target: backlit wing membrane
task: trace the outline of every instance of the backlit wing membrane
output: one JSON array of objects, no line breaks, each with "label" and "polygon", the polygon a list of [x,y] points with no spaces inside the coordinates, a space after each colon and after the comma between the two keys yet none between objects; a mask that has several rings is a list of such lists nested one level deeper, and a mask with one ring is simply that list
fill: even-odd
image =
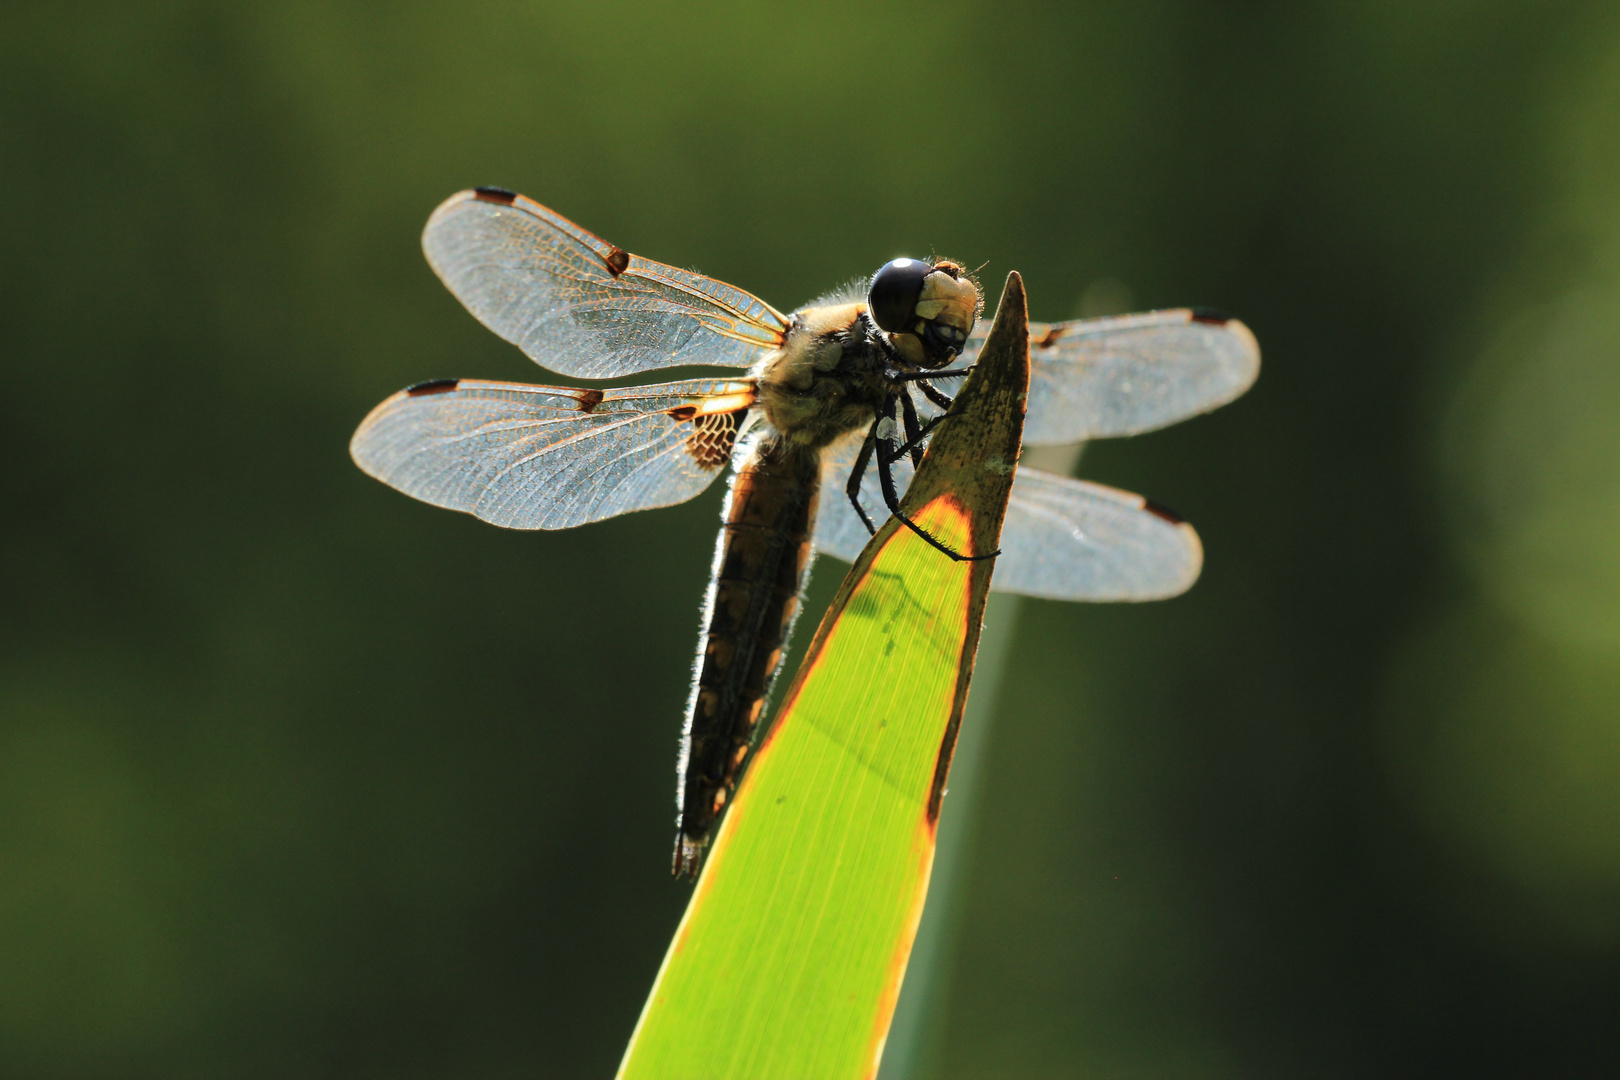
[{"label": "backlit wing membrane", "polygon": [[351,456],[365,472],[409,495],[437,506],[464,511],[497,525],[523,529],[564,529],[635,510],[677,504],[700,494],[727,464],[741,415],[755,397],[752,382],[688,381],[612,390],[553,387],[475,380],[443,380],[400,391],[377,406],[359,427],[351,443]]},{"label": "backlit wing membrane", "polygon": [[1140,601],[1168,598],[1186,591],[1198,579],[1202,564],[1202,546],[1192,527],[1138,495],[1022,466],[1015,476],[992,587],[1000,591],[1059,600]]},{"label": "backlit wing membrane", "polygon": [[[1241,322],[1192,309],[1174,309],[1134,315],[1049,324],[1030,323],[1031,382],[1024,438],[1026,445],[1062,445],[1097,438],[1131,435],[1162,427],[1215,408],[1242,395],[1258,374],[1259,350],[1253,335]],[[970,336],[962,360],[972,362],[989,331],[981,322]],[[953,396],[961,379],[939,380],[940,389]]]},{"label": "backlit wing membrane", "polygon": [[424,230],[423,247],[429,262],[446,285],[479,320],[545,368],[574,377],[604,379],[652,369],[693,365],[747,368],[781,342],[789,324],[785,316],[751,294],[702,275],[631,255],[532,200],[495,189],[479,189],[455,194],[436,209]]},{"label": "backlit wing membrane", "polygon": [[[1051,599],[1078,601],[1142,601],[1180,595],[1196,581],[1202,565],[1202,547],[1192,527],[1135,494],[1020,466],[1013,483],[991,589]],[[824,457],[820,506],[815,535],[816,551],[852,562],[871,537],[850,507],[844,492],[861,437],[850,437],[831,447]],[[863,505],[875,524],[888,518],[873,467],[863,479]],[[895,463],[896,484],[903,490],[913,476],[909,460]]]}]

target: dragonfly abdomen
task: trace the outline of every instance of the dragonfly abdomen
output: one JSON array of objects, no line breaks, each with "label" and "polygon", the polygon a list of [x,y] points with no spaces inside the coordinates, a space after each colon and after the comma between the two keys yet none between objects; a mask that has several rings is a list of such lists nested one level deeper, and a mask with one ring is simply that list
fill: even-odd
[{"label": "dragonfly abdomen", "polygon": [[735,786],[795,617],[810,558],[810,539],[818,495],[819,454],[769,434],[760,440],[735,474],[727,501],[708,598],[681,753],[678,832],[673,871],[679,875],[696,875],[711,829]]}]

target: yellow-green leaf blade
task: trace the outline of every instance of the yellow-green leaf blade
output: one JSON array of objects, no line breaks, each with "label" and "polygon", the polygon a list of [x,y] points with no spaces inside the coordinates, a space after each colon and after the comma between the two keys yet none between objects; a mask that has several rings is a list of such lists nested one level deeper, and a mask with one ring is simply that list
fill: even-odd
[{"label": "yellow-green leaf blade", "polygon": [[[865,1077],[875,1072],[926,892],[941,790],[965,696],[992,564],[952,560],[891,518],[853,566],[788,692],[778,720],[749,765],[646,1006],[619,1074],[625,1078]],[[982,360],[920,467],[904,505],[909,515],[941,542],[966,554],[994,550],[1011,481],[1004,462],[1016,459],[1028,367],[1021,286],[1013,278]]]}]

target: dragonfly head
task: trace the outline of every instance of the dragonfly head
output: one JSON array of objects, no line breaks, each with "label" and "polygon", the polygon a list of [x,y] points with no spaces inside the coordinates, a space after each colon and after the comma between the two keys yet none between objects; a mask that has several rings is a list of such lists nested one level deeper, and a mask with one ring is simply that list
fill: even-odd
[{"label": "dragonfly head", "polygon": [[960,265],[944,259],[922,260],[903,258],[886,263],[873,277],[868,292],[868,310],[874,322],[889,335],[891,341],[907,362],[923,370],[947,366],[962,350],[978,316],[982,302],[978,286],[969,273]]}]

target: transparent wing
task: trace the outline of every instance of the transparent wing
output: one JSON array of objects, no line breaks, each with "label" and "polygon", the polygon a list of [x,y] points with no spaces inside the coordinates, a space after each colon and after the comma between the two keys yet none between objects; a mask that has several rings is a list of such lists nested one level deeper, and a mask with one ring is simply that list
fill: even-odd
[{"label": "transparent wing", "polygon": [[1196,532],[1184,521],[1135,494],[1022,466],[1015,476],[992,586],[999,591],[1059,600],[1142,601],[1172,597],[1186,591],[1198,579],[1202,564],[1202,547]]},{"label": "transparent wing", "polygon": [[[1219,407],[1242,394],[1258,375],[1259,348],[1252,334],[1242,322],[1195,309],[1174,309],[1134,315],[1049,324],[1030,323],[1031,382],[1024,438],[1026,445],[1063,445],[1096,438],[1130,435],[1156,429]],[[962,358],[971,363],[989,331],[982,322],[971,335]],[[960,377],[937,383],[946,394],[955,395]]]},{"label": "transparent wing", "polygon": [[750,382],[688,381],[614,390],[581,389],[471,380],[441,380],[400,391],[377,406],[360,425],[351,442],[351,455],[363,471],[407,494],[437,506],[463,511],[503,527],[559,530],[628,512],[683,502],[702,492],[727,464],[741,414],[754,399]]},{"label": "transparent wing", "polygon": [[[1014,478],[992,585],[993,590],[1069,601],[1138,601],[1166,598],[1184,592],[1196,581],[1202,566],[1202,547],[1192,526],[1135,494],[1022,466]],[[818,552],[853,562],[870,537],[850,507],[844,491],[862,437],[842,439],[825,453],[815,543]],[[888,517],[873,468],[863,480],[862,502],[875,524]],[[913,474],[909,462],[897,462],[896,483],[903,490]]]},{"label": "transparent wing", "polygon": [[437,207],[423,233],[426,258],[444,283],[480,321],[545,368],[570,376],[598,379],[675,366],[698,365],[747,368],[780,343],[789,324],[785,316],[751,294],[700,274],[631,255],[530,199],[487,187],[456,194]]}]

